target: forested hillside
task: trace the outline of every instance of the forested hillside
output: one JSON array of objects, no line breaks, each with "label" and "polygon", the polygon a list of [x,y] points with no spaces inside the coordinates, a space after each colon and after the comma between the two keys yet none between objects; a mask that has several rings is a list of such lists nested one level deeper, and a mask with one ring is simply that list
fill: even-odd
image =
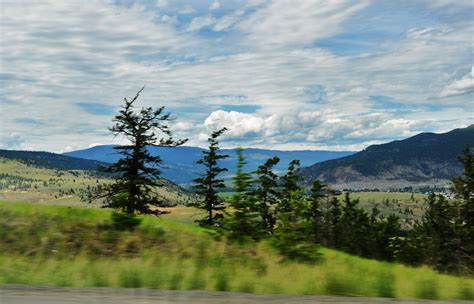
[{"label": "forested hillside", "polygon": [[28,151],[8,150],[0,150],[0,157],[19,161],[26,164],[49,169],[72,170],[98,170],[100,166],[107,165],[106,163],[94,160],[90,160],[59,154],[47,152]]},{"label": "forested hillside", "polygon": [[474,124],[466,128],[456,129],[443,134],[427,133],[422,133],[404,140],[395,141],[385,144],[370,146],[366,149],[353,155],[323,162],[304,168],[299,171],[303,183],[308,186],[314,180],[318,179],[337,188],[349,188],[353,189],[370,188],[379,188],[383,189],[392,188],[401,188],[408,186],[444,185],[454,176],[462,173],[462,167],[457,158],[461,155],[465,144],[474,144]]}]

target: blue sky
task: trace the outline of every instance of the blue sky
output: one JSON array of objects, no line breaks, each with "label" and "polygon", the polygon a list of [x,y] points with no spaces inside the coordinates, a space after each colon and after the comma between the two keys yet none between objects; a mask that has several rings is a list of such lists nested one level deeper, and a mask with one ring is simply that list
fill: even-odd
[{"label": "blue sky", "polygon": [[124,97],[131,97],[145,84],[145,90],[138,101],[141,106],[164,106],[177,117],[172,126],[176,137],[189,137],[189,145],[204,146],[209,132],[224,126],[230,129],[221,144],[226,147],[234,146],[288,149],[360,150],[369,145],[407,137],[426,131],[443,132],[473,123],[474,99],[473,44],[474,31],[473,2],[444,0],[389,1],[315,0],[272,1],[268,0],[210,1],[161,0],[145,1],[6,1],[0,3],[0,115],[0,148],[43,150],[61,152],[124,141],[106,132]]}]

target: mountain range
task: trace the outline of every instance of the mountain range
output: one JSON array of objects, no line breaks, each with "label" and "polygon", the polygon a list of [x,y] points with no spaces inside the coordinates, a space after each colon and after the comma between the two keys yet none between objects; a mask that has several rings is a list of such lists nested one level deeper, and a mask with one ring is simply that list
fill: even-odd
[{"label": "mountain range", "polygon": [[[181,185],[188,185],[204,171],[202,165],[196,164],[196,161],[201,158],[203,149],[198,147],[184,146],[174,148],[158,147],[149,147],[149,150],[152,155],[159,155],[163,160],[164,167],[162,171],[163,177]],[[309,166],[315,163],[350,155],[356,152],[348,151],[314,151],[310,150],[298,151],[286,151],[249,148],[244,150],[247,164],[244,169],[248,171],[254,171],[269,158],[277,155],[280,159],[280,163],[273,168],[278,173],[285,172],[290,161],[296,159],[300,160],[302,166]],[[121,156],[115,152],[113,145],[101,145],[82,150],[64,153],[64,155],[110,163],[117,161]],[[234,175],[237,161],[236,153],[236,149],[221,149],[220,153],[229,155],[228,158],[220,160],[220,165],[228,169],[224,174],[224,179],[229,180],[232,175]]]},{"label": "mountain range", "polygon": [[316,178],[338,189],[380,189],[401,188],[409,186],[421,187],[428,186],[442,186],[447,184],[453,176],[461,174],[463,169],[458,157],[463,153],[464,145],[468,144],[472,147],[474,140],[474,124],[468,127],[457,129],[442,134],[428,133],[422,133],[403,140],[398,140],[383,144],[370,146],[362,151],[346,157],[321,162],[299,170],[304,186],[309,186]]},{"label": "mountain range", "polygon": [[[421,133],[412,137],[383,144],[370,146],[360,152],[342,151],[286,151],[248,148],[244,150],[247,163],[244,169],[248,171],[254,171],[268,158],[278,156],[282,161],[273,169],[278,173],[285,172],[290,161],[294,159],[300,160],[302,168],[298,171],[303,185],[309,187],[314,180],[318,179],[337,189],[378,189],[383,190],[410,187],[445,186],[449,184],[451,178],[462,173],[463,168],[458,158],[462,153],[465,144],[474,145],[474,125],[440,134],[430,133]],[[104,145],[61,154],[45,152],[0,150],[0,157],[18,160],[29,165],[53,169],[72,170],[96,170],[101,166],[106,166],[118,160],[121,156],[116,153],[113,145]],[[195,163],[202,155],[203,149],[198,147],[183,146],[175,148],[149,147],[151,154],[161,156],[164,164],[162,177],[182,186],[188,185],[203,172],[203,167]],[[237,160],[236,149],[221,149],[221,153],[228,154],[229,158],[223,159],[219,164],[228,169],[224,177],[228,182],[234,173]]]},{"label": "mountain range", "polygon": [[97,171],[100,166],[107,166],[108,164],[100,161],[78,158],[65,155],[48,152],[32,151],[8,150],[0,150],[0,158],[3,158],[20,161],[22,163],[36,167],[49,169],[70,170],[84,170]]}]

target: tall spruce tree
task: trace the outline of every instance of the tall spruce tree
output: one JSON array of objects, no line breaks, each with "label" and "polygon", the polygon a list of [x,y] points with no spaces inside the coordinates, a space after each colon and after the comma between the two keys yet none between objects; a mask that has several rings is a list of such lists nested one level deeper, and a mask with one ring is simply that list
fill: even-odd
[{"label": "tall spruce tree", "polygon": [[256,200],[256,207],[261,216],[263,228],[262,228],[266,234],[272,234],[276,222],[275,215],[273,211],[274,207],[278,202],[279,192],[278,175],[271,170],[281,160],[276,156],[272,158],[267,159],[265,163],[259,166],[255,173],[256,174],[255,187],[253,194]]},{"label": "tall spruce tree", "polygon": [[300,165],[300,160],[292,160],[289,164],[286,174],[280,178],[281,185],[280,200],[277,209],[278,212],[282,211],[283,212],[291,211],[291,206],[290,201],[297,198],[295,196],[302,198],[302,193],[301,188],[298,184],[299,180],[299,177],[297,173],[297,170]]},{"label": "tall spruce tree", "polygon": [[213,226],[216,220],[223,217],[222,213],[217,212],[225,209],[223,201],[218,195],[218,190],[226,187],[225,186],[224,180],[218,177],[220,173],[227,171],[226,168],[219,167],[218,162],[220,159],[224,159],[230,156],[223,154],[219,154],[219,144],[218,139],[228,128],[223,128],[212,133],[208,139],[209,145],[208,151],[204,150],[201,159],[196,162],[199,164],[204,165],[205,171],[202,177],[194,179],[195,184],[194,187],[202,197],[202,201],[192,204],[195,207],[206,211],[207,215],[205,218],[198,221],[201,226]]},{"label": "tall spruce tree", "polygon": [[91,201],[100,198],[104,198],[104,207],[114,208],[129,214],[141,213],[146,214],[160,214],[158,207],[169,206],[170,204],[160,198],[156,192],[156,188],[163,185],[160,181],[160,168],[162,161],[161,157],[151,155],[147,148],[151,146],[164,147],[175,147],[184,144],[188,139],[181,139],[177,140],[172,137],[172,133],[168,125],[170,121],[176,119],[169,113],[164,113],[164,106],[157,109],[148,107],[137,110],[134,105],[144,88],[144,87],[130,100],[124,98],[124,104],[113,120],[114,124],[109,130],[116,136],[120,135],[125,137],[130,143],[113,147],[121,157],[118,161],[105,169],[105,171],[111,173],[115,179],[113,183],[104,185],[97,191],[87,196],[87,200]]},{"label": "tall spruce tree", "polygon": [[305,213],[306,219],[308,222],[308,233],[310,236],[312,241],[315,243],[321,244],[323,237],[323,213],[321,209],[321,204],[323,199],[326,195],[326,186],[319,181],[320,180],[315,180],[312,185],[309,197],[307,199],[308,204],[307,209]]},{"label": "tall spruce tree", "polygon": [[235,194],[231,198],[229,201],[230,206],[235,210],[233,212],[226,221],[226,226],[229,232],[229,237],[234,240],[241,242],[252,240],[259,240],[262,236],[262,226],[256,206],[256,200],[254,196],[249,193],[250,188],[252,181],[252,177],[250,173],[244,171],[244,167],[246,163],[242,147],[236,150],[237,156],[237,171],[233,177],[234,189]]},{"label": "tall spruce tree", "polygon": [[474,156],[469,145],[466,145],[464,149],[463,154],[459,159],[463,166],[464,170],[461,176],[454,177],[452,181],[453,185],[451,190],[459,201],[456,207],[457,214],[455,222],[457,230],[459,231],[459,264],[462,264],[465,269],[460,271],[474,273]]}]

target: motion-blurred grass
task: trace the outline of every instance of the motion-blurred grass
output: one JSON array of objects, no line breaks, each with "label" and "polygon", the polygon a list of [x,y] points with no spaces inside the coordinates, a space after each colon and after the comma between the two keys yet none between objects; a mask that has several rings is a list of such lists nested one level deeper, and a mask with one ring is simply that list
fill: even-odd
[{"label": "motion-blurred grass", "polygon": [[241,246],[220,240],[209,231],[192,225],[168,219],[145,217],[141,225],[134,232],[114,230],[109,221],[111,210],[93,209],[0,202],[0,284],[35,284],[80,287],[136,287],[189,290],[194,289],[264,293],[370,296],[401,298],[449,299],[474,300],[474,279],[439,274],[426,267],[414,268],[355,257],[337,251],[321,248],[324,259],[318,264],[314,265],[285,261],[265,241],[255,245]]}]

